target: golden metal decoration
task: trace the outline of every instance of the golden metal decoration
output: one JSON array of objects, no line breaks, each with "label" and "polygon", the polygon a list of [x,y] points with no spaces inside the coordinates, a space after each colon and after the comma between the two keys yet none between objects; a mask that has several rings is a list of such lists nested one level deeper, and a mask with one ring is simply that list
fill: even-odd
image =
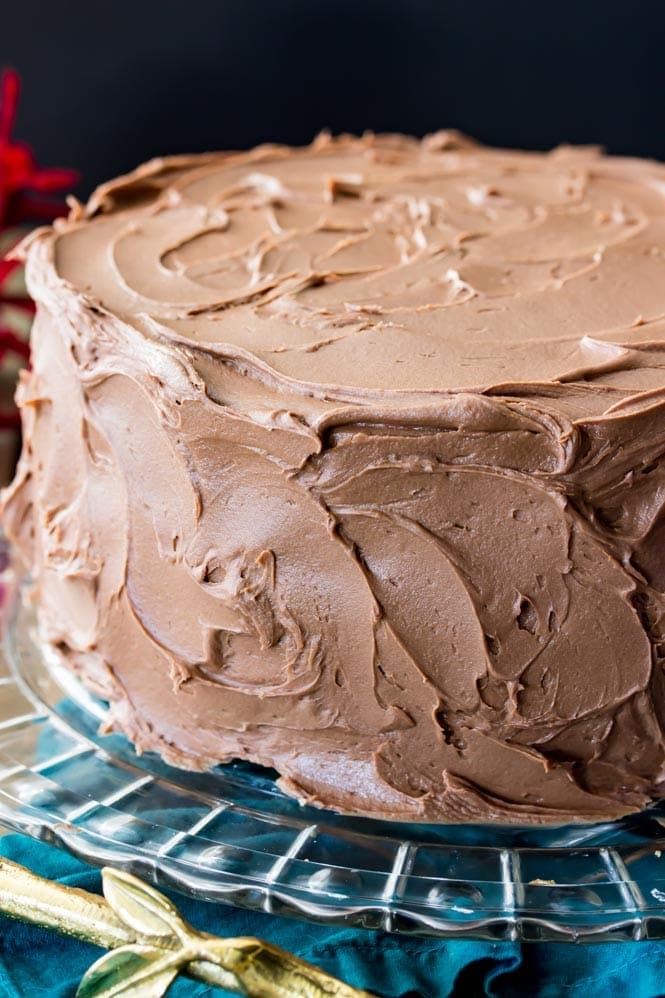
[{"label": "golden metal decoration", "polygon": [[121,995],[136,998],[161,998],[180,973],[233,993],[263,998],[370,998],[369,993],[353,988],[278,947],[255,938],[220,938],[195,930],[181,916],[175,906],[159,892],[128,872],[112,868],[102,869],[103,897],[49,881],[10,861],[0,858],[0,912],[10,917],[48,928],[110,950],[89,968],[78,988],[77,998],[114,998]]}]

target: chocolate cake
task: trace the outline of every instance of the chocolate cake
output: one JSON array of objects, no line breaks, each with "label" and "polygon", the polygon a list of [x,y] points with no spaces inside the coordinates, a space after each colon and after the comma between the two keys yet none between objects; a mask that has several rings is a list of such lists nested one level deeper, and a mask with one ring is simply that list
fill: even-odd
[{"label": "chocolate cake", "polygon": [[23,245],[29,287],[39,306],[33,334],[33,366],[19,387],[25,442],[16,480],[4,496],[4,524],[35,584],[42,639],[111,706],[112,726],[176,766],[198,770],[238,757],[276,768],[285,791],[309,802],[347,812],[407,820],[535,823],[610,819],[640,808],[663,793],[665,702],[665,166],[575,147],[535,154],[487,149],[447,131],[418,141],[400,136],[320,138],[309,148],[260,147],[252,152],[158,159],[98,189],[85,207],[75,204],[68,219],[36,233]]}]

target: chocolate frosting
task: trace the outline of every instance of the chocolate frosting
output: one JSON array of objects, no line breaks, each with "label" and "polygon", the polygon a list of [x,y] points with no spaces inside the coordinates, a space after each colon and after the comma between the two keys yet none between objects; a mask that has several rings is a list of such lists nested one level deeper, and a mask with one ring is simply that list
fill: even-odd
[{"label": "chocolate frosting", "polygon": [[25,445],[15,482],[5,495],[4,522],[36,584],[43,637],[112,705],[113,726],[180,767],[202,768],[237,756],[276,767],[284,789],[310,802],[350,812],[413,820],[546,822],[607,819],[638,809],[663,792],[665,525],[665,167],[644,161],[606,157],[594,148],[560,148],[547,155],[484,149],[450,131],[418,141],[398,136],[321,137],[309,148],[260,147],[252,152],[160,159],[100,188],[87,204],[24,244],[29,288],[37,301],[32,370],[19,387]]}]

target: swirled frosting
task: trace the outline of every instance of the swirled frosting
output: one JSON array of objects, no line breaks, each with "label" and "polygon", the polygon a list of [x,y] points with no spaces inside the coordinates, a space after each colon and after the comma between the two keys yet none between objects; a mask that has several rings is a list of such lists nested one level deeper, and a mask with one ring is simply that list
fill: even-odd
[{"label": "swirled frosting", "polygon": [[31,371],[20,386],[25,446],[15,481],[4,497],[4,522],[36,583],[44,638],[112,705],[113,725],[176,765],[200,769],[237,756],[276,767],[284,788],[304,800],[350,812],[415,820],[543,822],[609,818],[635,810],[663,792],[665,526],[665,167],[650,162],[606,157],[594,148],[560,148],[547,155],[485,149],[449,131],[418,141],[398,136],[321,138],[308,148],[261,147],[249,153],[160,159],[98,189],[89,202],[24,244],[29,287],[38,304]]}]

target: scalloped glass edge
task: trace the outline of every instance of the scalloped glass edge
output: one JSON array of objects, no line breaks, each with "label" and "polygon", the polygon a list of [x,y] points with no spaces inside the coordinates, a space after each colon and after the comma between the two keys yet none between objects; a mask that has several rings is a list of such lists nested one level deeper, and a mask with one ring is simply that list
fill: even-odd
[{"label": "scalloped glass edge", "polygon": [[53,843],[96,865],[109,864],[133,871],[149,881],[199,898],[312,920],[414,935],[521,941],[583,941],[665,939],[665,804],[619,822],[538,829],[489,826],[427,826],[351,818],[298,804],[275,787],[275,773],[238,762],[201,775],[172,769],[151,753],[138,757],[126,738],[98,735],[106,705],[92,697],[69,671],[48,659],[36,636],[33,614],[19,598],[19,587],[8,564],[6,548],[0,547],[2,649],[0,656],[0,823]]}]

